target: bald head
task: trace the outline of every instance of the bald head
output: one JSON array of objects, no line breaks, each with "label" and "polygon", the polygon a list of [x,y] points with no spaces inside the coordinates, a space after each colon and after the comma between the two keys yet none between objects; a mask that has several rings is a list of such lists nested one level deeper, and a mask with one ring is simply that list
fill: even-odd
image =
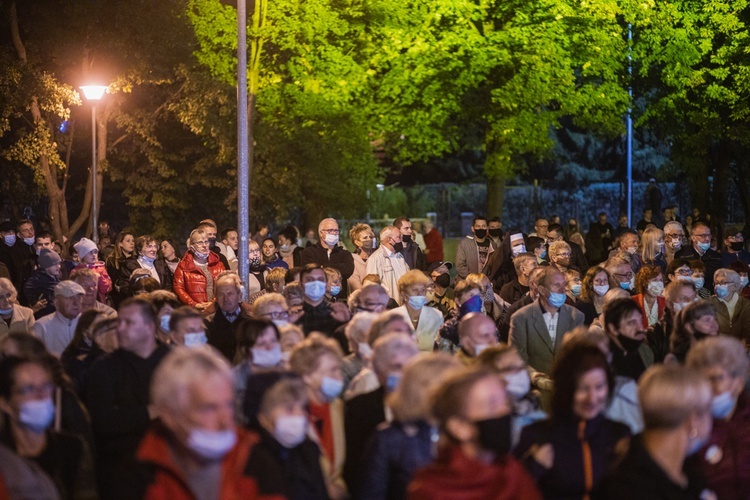
[{"label": "bald head", "polygon": [[497,328],[494,321],[490,318],[482,313],[475,312],[470,313],[463,317],[459,323],[458,328],[459,338],[461,346],[467,354],[476,357],[481,351],[498,343]]}]

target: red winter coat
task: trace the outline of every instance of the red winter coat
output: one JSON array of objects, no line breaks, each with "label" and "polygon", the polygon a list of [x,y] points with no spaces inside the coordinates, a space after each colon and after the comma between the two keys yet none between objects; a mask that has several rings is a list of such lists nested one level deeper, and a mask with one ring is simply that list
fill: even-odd
[{"label": "red winter coat", "polygon": [[[181,260],[176,269],[174,275],[173,290],[182,303],[191,306],[195,306],[195,304],[209,301],[207,293],[207,282],[206,277],[202,271],[196,266],[192,252],[188,252]],[[220,273],[226,270],[219,258],[214,252],[209,252],[208,265],[208,269],[213,277],[214,285],[217,277]]]},{"label": "red winter coat", "polygon": [[407,499],[412,500],[472,500],[476,499],[499,500],[541,500],[542,497],[532,478],[521,464],[511,456],[504,457],[491,464],[467,457],[458,446],[451,446],[441,451],[436,462],[417,471],[408,487]]},{"label": "red winter coat", "polygon": [[[168,444],[167,432],[160,424],[155,424],[142,440],[136,455],[138,466],[145,468],[146,473],[135,482],[141,482],[136,487],[139,491],[132,493],[134,497],[150,500],[194,500],[195,496],[188,485],[183,472],[175,462],[173,454]],[[218,499],[223,500],[248,499],[281,500],[277,496],[260,495],[257,483],[252,477],[246,475],[244,471],[253,447],[259,440],[258,435],[237,428],[238,436],[237,444],[222,460]]]}]

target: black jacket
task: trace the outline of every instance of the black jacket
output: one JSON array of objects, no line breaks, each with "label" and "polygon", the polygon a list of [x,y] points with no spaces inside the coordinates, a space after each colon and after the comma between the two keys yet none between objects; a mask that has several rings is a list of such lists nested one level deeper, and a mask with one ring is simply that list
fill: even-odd
[{"label": "black jacket", "polygon": [[329,304],[324,299],[319,305],[314,307],[306,302],[303,303],[303,315],[297,323],[303,330],[306,335],[314,331],[322,332],[328,336],[333,338],[336,329],[342,324],[336,320],[331,316],[332,310]]},{"label": "black jacket", "polygon": [[503,285],[499,294],[501,298],[509,304],[513,304],[529,292],[529,287],[521,285],[517,277],[511,281]]},{"label": "black jacket", "polygon": [[412,240],[408,245],[404,243],[404,248],[400,253],[403,255],[406,262],[410,269],[415,269],[425,271],[427,270],[427,264],[425,256],[417,243]]},{"label": "black jacket", "polygon": [[325,267],[331,267],[336,269],[341,273],[342,278],[340,298],[346,298],[348,295],[347,281],[354,271],[354,263],[352,255],[347,249],[337,246],[333,248],[329,257],[327,248],[324,248],[320,242],[305,248],[300,255],[302,266],[312,263],[318,264]]},{"label": "black jacket", "polygon": [[260,495],[277,495],[290,500],[327,499],[328,495],[325,482],[320,466],[320,448],[308,438],[296,447],[291,449],[285,448],[270,434],[262,428],[260,432],[261,440],[253,448],[244,471],[247,476],[254,478],[258,486]]},{"label": "black jacket", "polygon": [[[158,257],[154,262],[154,267],[159,278],[160,282],[160,289],[165,290],[172,291],[173,287],[173,276],[171,271],[165,261]],[[125,280],[120,286],[120,293],[126,296],[130,294],[128,290],[130,277],[131,277],[133,272],[142,268],[136,257],[131,257],[126,259],[123,266],[121,278]]]},{"label": "black jacket", "polygon": [[32,307],[40,300],[45,299],[48,305],[35,313],[34,317],[38,319],[44,316],[55,312],[54,297],[54,289],[60,280],[56,277],[50,275],[42,269],[36,269],[31,274],[24,286],[23,290],[28,306]]},{"label": "black jacket", "polygon": [[346,445],[346,459],[343,472],[345,480],[350,491],[358,491],[360,482],[363,478],[361,473],[365,470],[362,460],[365,447],[375,433],[377,426],[385,421],[385,388],[381,387],[373,391],[357,396],[346,402],[344,412],[345,441]]},{"label": "black jacket", "polygon": [[230,363],[234,362],[237,346],[237,332],[243,321],[249,319],[249,315],[241,305],[240,307],[241,311],[236,320],[232,324],[228,321],[223,311],[217,307],[216,312],[208,316],[205,321],[207,326],[206,332],[208,343],[214,347],[225,356]]},{"label": "black jacket", "polygon": [[705,266],[705,281],[704,288],[713,291],[714,287],[713,282],[715,271],[722,267],[722,258],[719,253],[709,248],[702,256],[698,254],[693,245],[689,245],[682,248],[675,254],[675,258],[685,258],[689,260],[701,260]]}]

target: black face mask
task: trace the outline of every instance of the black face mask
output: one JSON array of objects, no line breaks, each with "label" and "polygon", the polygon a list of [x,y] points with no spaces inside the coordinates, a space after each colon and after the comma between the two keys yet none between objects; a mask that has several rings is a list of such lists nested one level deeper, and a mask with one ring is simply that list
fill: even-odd
[{"label": "black face mask", "polygon": [[478,443],[480,447],[488,451],[492,451],[498,455],[506,455],[510,452],[511,446],[511,415],[473,422],[478,431]]},{"label": "black face mask", "polygon": [[743,250],[744,250],[744,242],[731,242],[730,244],[730,248],[735,252],[739,252]]},{"label": "black face mask", "polygon": [[697,341],[698,341],[711,337],[711,335],[696,331],[695,331],[693,335]]},{"label": "black face mask", "polygon": [[497,238],[501,236],[502,234],[502,230],[499,228],[495,228],[497,229],[489,229],[489,235],[494,238]]},{"label": "black face mask", "polygon": [[394,252],[400,253],[403,249],[403,244],[402,242],[398,242],[393,244],[394,250]]},{"label": "black face mask", "polygon": [[215,248],[217,239],[214,237],[215,238],[210,238],[208,239],[209,243],[209,247],[211,248]]},{"label": "black face mask", "polygon": [[627,352],[631,352],[635,351],[639,348],[643,341],[634,339],[618,334],[617,338],[619,342]]},{"label": "black face mask", "polygon": [[412,236],[410,235],[402,235],[402,242],[406,244],[410,243],[412,240]]},{"label": "black face mask", "polygon": [[474,232],[477,239],[484,239],[487,235],[487,230],[485,229],[475,229]]},{"label": "black face mask", "polygon": [[447,273],[443,273],[434,278],[434,282],[438,285],[443,288],[448,288],[450,285],[450,275]]}]

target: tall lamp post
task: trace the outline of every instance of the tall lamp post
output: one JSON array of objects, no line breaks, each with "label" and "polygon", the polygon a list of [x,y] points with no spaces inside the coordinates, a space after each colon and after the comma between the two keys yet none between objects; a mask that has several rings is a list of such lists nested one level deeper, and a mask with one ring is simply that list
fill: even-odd
[{"label": "tall lamp post", "polygon": [[97,154],[96,131],[96,102],[100,100],[108,87],[104,86],[90,85],[92,86],[81,86],[80,88],[83,92],[87,100],[92,102],[92,216],[92,238],[95,243],[98,243],[98,226],[97,187]]}]

